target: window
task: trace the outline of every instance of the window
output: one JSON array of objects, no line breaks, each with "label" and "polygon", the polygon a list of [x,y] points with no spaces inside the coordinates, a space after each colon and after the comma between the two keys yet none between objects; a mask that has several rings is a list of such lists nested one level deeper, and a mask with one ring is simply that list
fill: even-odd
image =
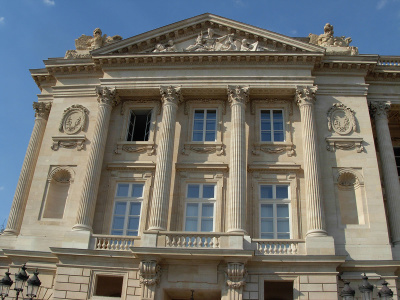
[{"label": "window", "polygon": [[196,109],[194,112],[193,128],[192,141],[216,141],[217,110],[213,109]]},{"label": "window", "polygon": [[394,150],[394,154],[397,168],[398,175],[400,176],[400,147],[394,147],[393,150]]},{"label": "window", "polygon": [[265,281],[264,284],[264,300],[290,300],[294,299],[293,290],[293,285],[294,287],[293,281]]},{"label": "window", "polygon": [[151,122],[152,110],[131,110],[130,113],[129,121],[126,140],[129,141],[148,141],[149,139],[150,128]]},{"label": "window", "polygon": [[96,282],[94,296],[98,296],[107,297],[115,297],[119,299],[121,299],[123,283],[123,279],[125,279],[121,276],[105,275],[97,275],[96,278]]},{"label": "window", "polygon": [[188,184],[187,189],[186,211],[185,214],[185,231],[191,231],[210,232],[214,231],[214,222],[215,200],[215,185],[211,184]]},{"label": "window", "polygon": [[260,128],[261,136],[261,142],[281,142],[285,141],[285,136],[283,110],[261,110],[261,130]]},{"label": "window", "polygon": [[263,239],[290,239],[290,212],[289,185],[260,185],[260,237]]},{"label": "window", "polygon": [[115,201],[113,214],[113,218],[111,232],[112,235],[121,235],[138,236],[139,230],[140,219],[143,196],[143,192],[144,184],[130,183],[118,183],[115,197]]}]

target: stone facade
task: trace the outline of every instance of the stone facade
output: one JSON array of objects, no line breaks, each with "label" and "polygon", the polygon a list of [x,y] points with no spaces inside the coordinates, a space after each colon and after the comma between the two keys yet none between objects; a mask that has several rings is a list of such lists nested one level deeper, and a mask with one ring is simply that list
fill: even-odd
[{"label": "stone facade", "polygon": [[[126,39],[102,36],[101,29],[96,29],[93,36],[83,36],[76,40],[76,50],[69,50],[64,58],[45,60],[45,68],[30,71],[42,92],[34,104],[36,118],[6,228],[0,239],[0,270],[15,272],[25,262],[29,273],[38,268],[42,282],[39,299],[189,299],[193,293],[194,299],[294,299],[351,299],[355,289],[354,299],[377,299],[379,290],[388,286],[398,298],[400,262],[400,190],[398,172],[400,165],[400,58],[359,54],[357,47],[349,46],[351,38],[333,37],[333,26],[326,23],[323,34],[300,38],[292,38],[210,14],[204,14]],[[373,287],[372,293],[362,277],[364,273]]]}]

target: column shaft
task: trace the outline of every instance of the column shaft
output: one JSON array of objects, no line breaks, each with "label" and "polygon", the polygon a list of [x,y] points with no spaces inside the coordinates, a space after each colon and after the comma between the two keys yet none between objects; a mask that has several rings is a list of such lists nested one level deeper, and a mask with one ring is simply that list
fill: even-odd
[{"label": "column shaft", "polygon": [[82,230],[91,231],[100,179],[104,153],[112,107],[112,106],[117,104],[115,89],[101,88],[97,89],[99,105],[99,109],[92,140],[85,174],[81,196],[76,222],[72,229],[75,230]]},{"label": "column shaft", "polygon": [[176,116],[180,95],[180,87],[161,87],[160,90],[162,96],[163,106],[163,112],[160,133],[160,139],[157,152],[157,160],[154,183],[149,230],[166,230],[167,228],[169,199],[171,182],[172,166],[174,143]]},{"label": "column shaft", "polygon": [[390,230],[391,232],[392,243],[396,244],[400,242],[400,187],[396,164],[390,132],[388,124],[388,118],[387,114],[390,108],[390,105],[386,103],[372,102],[370,106],[375,119],[375,124],[377,135],[377,139],[384,182],[385,191],[388,208]]},{"label": "column shaft", "polygon": [[16,235],[19,233],[21,226],[25,208],[31,185],[41,145],[47,122],[48,115],[50,111],[51,106],[50,104],[34,102],[33,107],[36,111],[36,117],[33,130],[31,136],[23,163],[19,179],[17,185],[16,190],[12,204],[8,221],[7,226],[4,232],[5,235]]},{"label": "column shaft", "polygon": [[325,224],[323,206],[321,194],[320,175],[319,158],[316,143],[317,139],[314,115],[314,107],[316,87],[301,87],[296,92],[296,99],[300,109],[301,115],[303,142],[304,170],[306,190],[305,188],[307,207],[307,221],[308,227],[307,236],[326,236]]},{"label": "column shaft", "polygon": [[246,176],[247,172],[246,167],[247,165],[245,123],[245,104],[248,99],[248,87],[236,87],[228,86],[228,92],[229,100],[231,104],[231,132],[230,155],[230,198],[228,204],[229,223],[228,224],[228,232],[246,232]]}]

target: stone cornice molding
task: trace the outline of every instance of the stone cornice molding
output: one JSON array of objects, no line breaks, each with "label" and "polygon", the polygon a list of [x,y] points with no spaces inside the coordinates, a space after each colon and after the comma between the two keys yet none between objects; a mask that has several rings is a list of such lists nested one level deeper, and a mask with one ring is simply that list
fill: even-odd
[{"label": "stone cornice molding", "polygon": [[229,84],[227,88],[228,98],[228,102],[232,105],[230,106],[237,104],[246,104],[249,100],[249,87],[247,86],[243,86],[235,85],[237,86],[230,85]]},{"label": "stone cornice molding", "polygon": [[160,86],[161,102],[162,100],[163,105],[171,104],[178,105],[182,100],[181,86],[175,86],[169,85],[171,86]]},{"label": "stone cornice molding", "polygon": [[47,120],[51,109],[52,104],[51,103],[39,102],[33,102],[33,108],[35,111],[35,117],[37,118],[41,118]]},{"label": "stone cornice molding", "polygon": [[244,265],[244,263],[232,262],[233,263],[228,263],[227,268],[225,272],[227,278],[226,282],[229,287],[233,289],[238,289],[242,287],[246,284],[246,281],[247,271]]},{"label": "stone cornice molding", "polygon": [[99,86],[97,88],[96,86],[97,99],[99,103],[99,105],[108,105],[112,107],[114,107],[119,104],[120,100],[117,94],[117,92],[116,88],[103,87]]},{"label": "stone cornice molding", "polygon": [[296,86],[295,100],[298,106],[301,107],[305,105],[312,105],[315,103],[316,99],[315,95],[317,90],[317,86]]},{"label": "stone cornice molding", "polygon": [[148,286],[155,285],[159,283],[161,274],[161,268],[157,261],[153,260],[144,260],[140,262],[139,267],[139,274],[140,278],[139,279],[141,284]]},{"label": "stone cornice molding", "polygon": [[391,107],[391,102],[371,101],[369,103],[369,108],[371,116],[372,117],[376,120],[380,119],[384,119],[386,120],[388,119],[388,115]]}]

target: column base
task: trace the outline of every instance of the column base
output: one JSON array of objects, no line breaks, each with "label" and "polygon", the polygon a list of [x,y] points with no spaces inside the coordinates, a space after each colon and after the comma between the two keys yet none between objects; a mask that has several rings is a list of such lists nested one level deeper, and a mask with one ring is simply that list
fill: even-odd
[{"label": "column base", "polygon": [[89,249],[90,244],[91,232],[86,230],[86,231],[80,230],[82,231],[74,231],[66,232],[62,243],[62,247],[65,248],[85,249]]},{"label": "column base", "polygon": [[309,255],[335,255],[335,247],[334,240],[332,236],[315,236],[307,235],[306,238],[306,254]]},{"label": "column base", "polygon": [[319,229],[313,229],[315,230],[310,230],[306,233],[306,237],[319,237],[328,236],[327,232],[325,230]]},{"label": "column base", "polygon": [[72,227],[72,231],[87,231],[91,232],[92,230],[93,229],[89,226],[81,224],[76,224]]},{"label": "column base", "polygon": [[6,228],[2,234],[2,235],[11,236],[17,236],[19,232],[17,230],[9,229]]},{"label": "column base", "polygon": [[148,227],[150,228],[146,231],[166,231],[166,228],[155,226],[151,226],[153,227]]},{"label": "column base", "polygon": [[230,229],[226,232],[231,233],[238,233],[246,235],[248,235],[246,230],[242,229],[234,228],[235,229]]}]

